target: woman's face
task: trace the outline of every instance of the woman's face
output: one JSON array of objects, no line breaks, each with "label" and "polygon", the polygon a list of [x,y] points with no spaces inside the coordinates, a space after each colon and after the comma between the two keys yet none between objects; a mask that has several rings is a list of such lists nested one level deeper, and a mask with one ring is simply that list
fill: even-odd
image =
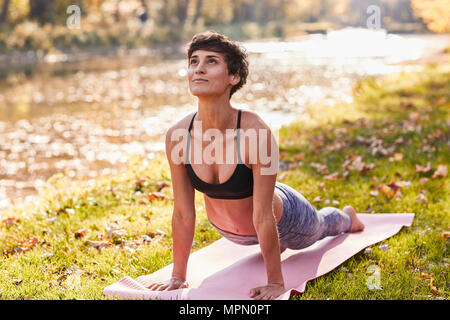
[{"label": "woman's face", "polygon": [[228,92],[228,98],[230,90],[233,86],[239,83],[240,79],[238,75],[228,75],[228,68],[223,54],[217,52],[204,50],[195,50],[192,54],[189,60],[188,74],[189,88],[192,94],[197,97],[206,96],[219,96]]}]

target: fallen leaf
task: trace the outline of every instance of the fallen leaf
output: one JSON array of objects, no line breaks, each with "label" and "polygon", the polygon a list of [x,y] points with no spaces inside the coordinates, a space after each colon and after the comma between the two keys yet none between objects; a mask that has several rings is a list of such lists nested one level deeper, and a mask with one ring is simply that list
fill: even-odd
[{"label": "fallen leaf", "polygon": [[116,223],[114,222],[110,224],[109,223],[106,227],[107,232],[107,238],[110,239],[113,237],[118,237],[122,236],[127,235],[127,231],[125,229],[118,227],[120,226]]},{"label": "fallen leaf", "polygon": [[9,226],[17,223],[20,222],[20,219],[15,217],[9,217],[7,218],[2,220],[1,223],[3,225]]},{"label": "fallen leaf", "polygon": [[88,232],[88,230],[86,229],[81,229],[77,231],[74,234],[75,238],[81,238],[85,236]]},{"label": "fallen leaf", "polygon": [[99,250],[102,250],[100,249],[105,248],[111,246],[111,242],[109,241],[97,241],[87,240],[86,242],[93,247]]},{"label": "fallen leaf", "polygon": [[321,202],[322,199],[321,196],[318,196],[314,198],[313,201],[314,202],[316,203]]},{"label": "fallen leaf", "polygon": [[147,196],[149,200],[163,200],[165,199],[165,195],[163,193],[157,192],[150,192]]},{"label": "fallen leaf", "polygon": [[395,162],[400,161],[403,159],[403,154],[401,153],[394,153],[394,156],[393,157],[389,157],[389,161],[391,162]]},{"label": "fallen leaf", "polygon": [[419,199],[421,203],[427,203],[429,202],[426,196],[421,192],[417,197],[416,199]]},{"label": "fallen leaf", "polygon": [[158,192],[162,190],[165,187],[169,186],[168,182],[166,181],[158,181],[156,184]]},{"label": "fallen leaf", "polygon": [[409,120],[414,121],[418,121],[419,119],[419,113],[415,111],[413,113],[412,111],[409,115]]},{"label": "fallen leaf", "polygon": [[417,165],[415,166],[415,170],[417,173],[421,173],[419,172],[425,173],[431,170],[431,166],[429,161],[425,166]]},{"label": "fallen leaf", "polygon": [[396,145],[400,145],[404,143],[404,141],[403,137],[401,137],[397,139],[394,141],[395,146]]},{"label": "fallen leaf", "polygon": [[434,173],[432,177],[433,178],[442,177],[446,177],[447,173],[447,165],[440,164],[437,169]]},{"label": "fallen leaf", "polygon": [[22,283],[24,281],[20,279],[13,279],[13,283],[16,285],[18,285]]},{"label": "fallen leaf", "polygon": [[425,184],[430,180],[428,178],[424,177],[420,179],[419,182],[419,183],[424,184]]},{"label": "fallen leaf", "polygon": [[388,186],[383,184],[378,187],[378,190],[386,195],[386,196],[391,197],[393,196],[393,192]]},{"label": "fallen leaf", "polygon": [[37,237],[33,237],[30,239],[22,239],[17,241],[18,245],[19,243],[18,251],[21,252],[25,252],[30,250],[38,243],[38,239]]},{"label": "fallen leaf", "polygon": [[312,162],[310,165],[311,167],[315,168],[318,172],[323,174],[327,174],[329,173],[327,165],[323,165],[319,163]]},{"label": "fallen leaf", "polygon": [[336,171],[335,173],[328,175],[324,177],[325,180],[334,181],[336,181],[338,177],[338,173]]},{"label": "fallen leaf", "polygon": [[296,154],[292,157],[296,160],[300,161],[304,161],[305,159],[305,154],[303,153],[299,153],[297,154]]},{"label": "fallen leaf", "polygon": [[435,286],[430,286],[430,289],[432,293],[436,295],[440,295],[440,293]]}]

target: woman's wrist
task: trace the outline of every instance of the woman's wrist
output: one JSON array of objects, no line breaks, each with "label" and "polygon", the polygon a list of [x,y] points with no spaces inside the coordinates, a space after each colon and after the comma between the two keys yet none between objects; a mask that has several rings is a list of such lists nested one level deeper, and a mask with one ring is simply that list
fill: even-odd
[{"label": "woman's wrist", "polygon": [[184,281],[182,282],[186,281],[186,277],[184,276],[182,276],[178,274],[172,274],[171,278],[175,280]]}]

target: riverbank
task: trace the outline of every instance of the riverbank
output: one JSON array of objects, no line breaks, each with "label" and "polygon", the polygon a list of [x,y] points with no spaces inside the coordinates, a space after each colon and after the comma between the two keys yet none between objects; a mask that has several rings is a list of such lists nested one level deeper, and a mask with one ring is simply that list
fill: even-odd
[{"label": "riverbank", "polygon": [[[421,72],[395,74],[378,79],[371,77],[356,83],[353,103],[330,106],[314,106],[301,118],[280,130],[280,158],[283,168],[277,179],[299,191],[318,209],[329,205],[341,208],[350,203],[360,213],[415,212],[415,220],[412,227],[402,229],[398,234],[359,253],[331,272],[307,284],[305,293],[292,299],[448,299],[450,294],[448,286],[448,234],[450,228],[447,165],[450,161],[448,152],[450,92],[450,63],[431,66]],[[60,174],[54,175],[33,203],[2,211],[0,225],[0,245],[2,252],[0,259],[0,299],[110,299],[102,294],[103,288],[127,275],[133,277],[153,272],[172,262],[170,224],[173,202],[170,173],[166,159],[161,155],[151,160],[135,158],[120,173],[82,181]],[[221,237],[207,220],[201,193],[197,193],[195,201],[197,217],[193,248],[194,252]],[[367,287],[367,269],[371,264],[380,267],[381,287],[371,292]]]},{"label": "riverbank", "polygon": [[[116,23],[109,26],[100,25],[84,22],[80,29],[69,29],[64,25],[51,25],[47,24],[43,26],[33,22],[27,22],[11,27],[2,27],[0,35],[0,68],[6,67],[44,63],[70,62],[90,59],[101,56],[111,56],[136,53],[148,55],[163,54],[178,54],[183,51],[183,46],[197,33],[206,30],[212,30],[225,34],[238,41],[261,40],[269,40],[273,39],[283,41],[313,34],[325,34],[330,30],[338,30],[349,26],[325,21],[310,23],[290,23],[273,21],[263,25],[254,22],[238,23],[223,25],[173,27],[160,27],[149,24],[131,23]],[[432,34],[422,23],[404,23],[402,24],[388,24],[383,26],[388,33],[392,33],[405,35],[412,34]]]}]

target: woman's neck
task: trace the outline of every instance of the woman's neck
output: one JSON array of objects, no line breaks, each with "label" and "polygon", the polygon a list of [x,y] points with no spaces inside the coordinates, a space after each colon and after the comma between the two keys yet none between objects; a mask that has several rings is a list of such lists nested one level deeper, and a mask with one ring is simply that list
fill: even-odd
[{"label": "woman's neck", "polygon": [[201,99],[198,103],[198,113],[196,119],[202,121],[202,132],[212,128],[220,130],[225,132],[226,129],[235,129],[235,123],[236,115],[238,111],[231,106],[229,100],[217,99]]}]

